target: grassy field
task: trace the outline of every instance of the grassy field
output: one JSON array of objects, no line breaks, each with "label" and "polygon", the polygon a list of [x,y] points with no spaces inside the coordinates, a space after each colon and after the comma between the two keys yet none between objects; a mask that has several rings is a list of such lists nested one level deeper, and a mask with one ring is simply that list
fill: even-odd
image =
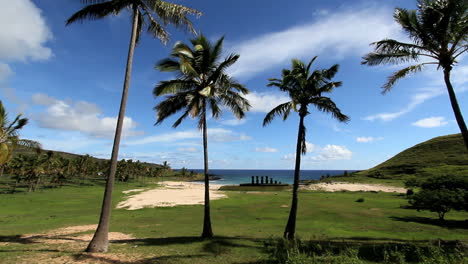
[{"label": "grassy field", "polygon": [[[286,191],[270,192],[227,192],[228,199],[212,201],[212,221],[216,239],[204,241],[198,238],[202,227],[202,206],[181,206],[169,208],[148,208],[132,211],[117,209],[113,211],[111,227],[111,231],[132,235],[134,239],[119,240],[111,244],[110,253],[89,255],[81,253],[88,243],[77,240],[72,243],[37,243],[33,240],[21,238],[22,234],[41,234],[49,230],[63,227],[96,224],[101,203],[102,186],[87,186],[44,190],[34,193],[0,194],[0,263],[66,263],[80,260],[87,263],[256,263],[267,258],[267,254],[264,249],[264,241],[269,238],[281,236],[289,211],[290,193]],[[387,193],[363,193],[339,192],[335,193],[313,192],[301,192],[297,228],[297,233],[302,239],[366,241],[411,241],[441,239],[448,240],[468,240],[467,213],[452,212],[448,214],[446,223],[439,224],[434,213],[417,211],[401,208],[408,203],[401,195]],[[123,190],[145,187],[154,187],[154,185],[128,184],[117,184],[114,194],[114,204],[125,198]],[[362,197],[365,202],[359,203],[355,201]]]}]

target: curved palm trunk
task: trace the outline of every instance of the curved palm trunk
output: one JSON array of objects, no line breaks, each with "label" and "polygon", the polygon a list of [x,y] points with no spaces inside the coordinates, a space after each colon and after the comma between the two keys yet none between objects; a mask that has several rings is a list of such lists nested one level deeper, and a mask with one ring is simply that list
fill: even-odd
[{"label": "curved palm trunk", "polygon": [[210,207],[209,184],[208,161],[207,131],[206,112],[206,104],[203,106],[205,107],[203,115],[203,137],[204,159],[204,184],[205,188],[204,209],[204,220],[203,227],[202,238],[209,238],[213,237],[213,233],[211,224],[210,211]]},{"label": "curved palm trunk", "polygon": [[138,8],[134,6],[133,9],[133,25],[129,49],[124,83],[122,96],[118,118],[114,140],[110,168],[110,172],[107,179],[100,217],[98,227],[90,243],[86,249],[86,252],[107,252],[108,248],[108,234],[112,203],[112,194],[116,171],[120,140],[122,132],[122,128],[124,119],[129,86],[134,52],[135,47],[138,21]]},{"label": "curved palm trunk", "polygon": [[301,152],[302,146],[302,140],[304,137],[305,130],[304,129],[304,116],[300,114],[300,121],[299,125],[297,142],[296,153],[295,169],[294,176],[293,191],[291,208],[287,224],[284,232],[283,237],[289,239],[294,239],[296,226],[296,222],[298,202],[298,191],[300,175]]},{"label": "curved palm trunk", "polygon": [[456,120],[459,127],[464,140],[465,145],[468,151],[468,131],[463,117],[460,109],[458,103],[454,90],[454,89],[450,81],[450,74],[451,68],[448,68],[444,69],[444,78],[449,95],[450,100]]}]

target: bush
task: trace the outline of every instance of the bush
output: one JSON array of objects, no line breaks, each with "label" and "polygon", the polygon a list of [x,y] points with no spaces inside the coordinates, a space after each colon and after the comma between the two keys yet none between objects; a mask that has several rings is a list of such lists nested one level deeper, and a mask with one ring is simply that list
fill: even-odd
[{"label": "bush", "polygon": [[432,212],[437,212],[440,220],[444,219],[445,214],[453,210],[461,211],[462,210],[468,211],[468,180],[466,177],[441,176],[426,179],[426,180],[419,183],[421,190],[417,193],[412,195],[409,202],[416,210],[428,210]]},{"label": "bush", "polygon": [[364,198],[360,198],[356,200],[356,202],[361,203],[365,201],[365,199]]},{"label": "bush", "polygon": [[444,264],[455,264],[468,263],[466,248],[462,243],[455,241],[438,241],[434,244],[428,243],[359,243],[332,241],[325,240],[315,241],[303,241],[299,239],[291,241],[280,239],[275,239],[265,243],[266,250],[270,253],[270,257],[266,263],[289,264],[307,264],[311,263],[324,264],[349,264],[374,263],[392,263],[399,264],[403,263]]}]

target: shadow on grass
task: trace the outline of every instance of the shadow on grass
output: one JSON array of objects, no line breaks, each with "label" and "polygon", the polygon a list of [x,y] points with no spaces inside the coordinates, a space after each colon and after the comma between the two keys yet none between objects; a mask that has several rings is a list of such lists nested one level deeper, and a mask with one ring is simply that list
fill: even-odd
[{"label": "shadow on grass", "polygon": [[446,228],[453,229],[468,229],[468,220],[441,220],[432,218],[424,217],[398,217],[392,216],[391,219],[395,221],[409,222],[420,223],[420,224],[433,225]]},{"label": "shadow on grass", "polygon": [[146,264],[163,263],[166,261],[176,261],[179,259],[184,259],[208,257],[210,256],[208,255],[199,254],[195,255],[178,255],[164,256],[133,260],[127,261],[119,260],[114,258],[103,256],[99,256],[91,254],[86,253],[74,254],[72,258],[76,261],[92,261],[89,263],[95,263],[100,262],[98,263],[121,264]]},{"label": "shadow on grass", "polygon": [[258,239],[243,237],[230,237],[218,236],[211,239],[205,239],[198,236],[183,236],[179,237],[175,237],[153,238],[138,238],[134,239],[116,240],[112,243],[124,243],[137,244],[141,246],[152,246],[180,244],[187,244],[205,242],[209,242],[204,245],[204,249],[206,249],[206,252],[210,252],[212,247],[216,247],[215,244],[225,247],[233,247],[256,248],[260,248],[260,246],[256,246],[248,245],[237,243],[234,241],[243,241],[260,242],[264,240],[258,240]]},{"label": "shadow on grass", "polygon": [[20,235],[14,235],[10,236],[0,236],[0,242],[14,243],[25,244],[30,244],[37,243],[33,237],[23,237]]}]

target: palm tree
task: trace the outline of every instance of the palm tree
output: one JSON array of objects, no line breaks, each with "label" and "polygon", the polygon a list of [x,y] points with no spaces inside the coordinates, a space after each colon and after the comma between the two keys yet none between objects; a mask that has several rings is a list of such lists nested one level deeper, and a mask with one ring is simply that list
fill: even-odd
[{"label": "palm tree", "polygon": [[[362,64],[373,66],[384,64],[395,64],[413,62],[418,63],[407,67],[392,74],[383,86],[383,93],[390,91],[397,81],[413,73],[422,71],[426,65],[432,64],[437,65],[437,69],[442,68],[444,76],[444,79],[456,120],[463,136],[466,147],[468,150],[468,131],[465,123],[452,85],[450,79],[451,70],[457,63],[457,58],[468,50],[468,1],[464,0],[443,0],[439,1],[429,0],[418,0],[418,10],[408,10],[401,8],[396,8],[394,15],[395,20],[403,29],[411,39],[411,43],[405,43],[392,39],[385,39],[371,44],[375,46],[375,51],[364,56]],[[419,62],[423,58],[427,59],[427,61]]]},{"label": "palm tree", "polygon": [[174,47],[171,54],[172,57],[161,61],[156,65],[156,70],[174,72],[180,77],[172,80],[160,82],[155,88],[153,92],[155,96],[170,94],[167,98],[156,106],[157,116],[157,125],[170,116],[180,111],[184,112],[173,124],[174,129],[188,116],[198,119],[198,128],[203,132],[205,189],[204,223],[202,237],[209,238],[213,236],[210,217],[208,162],[207,129],[207,110],[211,111],[211,116],[217,119],[222,113],[222,106],[227,107],[238,119],[243,118],[250,105],[246,99],[239,94],[245,95],[249,92],[245,87],[226,74],[225,70],[236,62],[240,56],[232,54],[221,61],[219,60],[222,53],[222,46],[224,38],[220,39],[213,45],[203,35],[191,40],[192,47],[183,43],[177,43]]},{"label": "palm tree", "polygon": [[[147,26],[147,30],[150,34],[159,39],[165,44],[169,39],[169,33],[165,30],[163,25],[171,24],[178,28],[181,28],[195,33],[191,22],[186,15],[202,15],[199,11],[180,5],[160,0],[81,0],[87,6],[70,17],[67,21],[67,25],[79,21],[100,19],[112,15],[118,15],[122,10],[127,9],[132,12],[133,21],[126,68],[123,90],[113,145],[109,174],[107,180],[99,224],[95,234],[92,240],[85,251],[90,252],[107,252],[108,248],[108,234],[110,215],[112,191],[115,178],[120,140],[124,118],[133,59],[134,51],[135,47],[138,42],[144,26]],[[158,21],[153,14],[160,19]]]},{"label": "palm tree", "polygon": [[279,105],[270,111],[265,117],[262,125],[265,126],[272,122],[276,116],[281,116],[285,121],[289,116],[292,109],[299,114],[299,123],[296,152],[293,191],[291,208],[287,224],[284,233],[284,238],[293,239],[295,234],[296,219],[298,202],[298,191],[300,176],[300,171],[301,155],[306,154],[306,128],[304,125],[304,119],[309,114],[308,105],[314,105],[319,111],[329,113],[335,118],[342,122],[347,122],[350,118],[342,113],[336,105],[329,97],[322,96],[323,93],[329,93],[336,87],[340,87],[343,82],[335,82],[331,81],[339,69],[339,65],[336,64],[328,69],[322,69],[311,72],[311,66],[317,57],[315,57],[306,65],[301,61],[294,59],[292,61],[292,70],[283,69],[282,74],[282,79],[269,79],[268,87],[274,86],[279,87],[281,91],[287,92],[291,101]]},{"label": "palm tree", "polygon": [[18,132],[28,123],[28,118],[22,118],[21,114],[17,115],[11,123],[8,118],[8,114],[5,109],[1,100],[0,101],[0,177],[2,177],[5,165],[12,159],[13,151],[16,147],[21,146],[30,148],[34,148],[39,150],[41,147],[40,143],[31,140],[21,139]]}]

